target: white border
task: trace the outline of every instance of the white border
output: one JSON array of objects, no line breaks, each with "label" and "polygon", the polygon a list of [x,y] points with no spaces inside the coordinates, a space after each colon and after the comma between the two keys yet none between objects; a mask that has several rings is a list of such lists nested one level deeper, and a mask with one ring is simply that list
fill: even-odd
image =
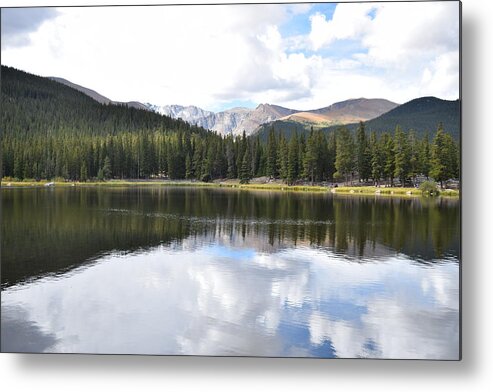
[{"label": "white border", "polygon": [[[0,354],[0,385],[4,391],[85,391],[114,390],[119,392],[159,390],[166,391],[186,390],[215,391],[255,391],[259,389],[289,392],[329,390],[360,391],[448,391],[487,391],[493,384],[492,306],[493,292],[493,262],[488,251],[492,243],[490,219],[492,215],[493,181],[491,177],[493,122],[490,118],[493,65],[492,61],[493,13],[493,2],[481,0],[463,0],[463,129],[463,310],[463,362],[341,360],[156,357]],[[52,1],[0,0],[0,6],[120,4],[174,3],[168,0],[80,0]],[[191,3],[208,1],[196,0]],[[218,0],[214,2],[232,2]]]}]

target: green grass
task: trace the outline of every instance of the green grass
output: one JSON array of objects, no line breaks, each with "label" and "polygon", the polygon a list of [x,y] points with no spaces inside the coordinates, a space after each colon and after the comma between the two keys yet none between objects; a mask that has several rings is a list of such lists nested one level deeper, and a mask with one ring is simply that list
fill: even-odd
[{"label": "green grass", "polygon": [[[111,180],[108,181],[68,182],[62,181],[55,181],[55,187],[130,187],[138,186],[155,187],[170,186],[193,187],[216,187],[246,190],[283,191],[296,192],[329,192],[337,194],[352,195],[394,196],[405,197],[422,197],[422,191],[416,188],[383,187],[379,188],[371,186],[360,186],[331,188],[317,185],[299,185],[291,186],[276,183],[272,184],[241,184],[235,181],[219,182],[212,182],[208,183],[196,181],[139,181]],[[3,179],[1,186],[5,188],[12,187],[43,187],[48,181],[44,180],[38,181],[32,180],[14,181],[10,181]],[[459,197],[459,191],[455,190],[446,190],[440,192],[440,196],[451,197]]]},{"label": "green grass", "polygon": [[[403,196],[410,197],[423,196],[422,191],[416,188],[396,187],[383,187],[364,186],[360,187],[344,187],[332,188],[332,193],[351,194],[373,195],[396,196]],[[440,192],[440,196],[453,197],[459,197],[459,190],[446,190]]]}]

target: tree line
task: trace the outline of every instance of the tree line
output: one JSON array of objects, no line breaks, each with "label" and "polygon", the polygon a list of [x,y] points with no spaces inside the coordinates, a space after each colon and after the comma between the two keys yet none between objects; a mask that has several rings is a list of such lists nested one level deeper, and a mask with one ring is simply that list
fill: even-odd
[{"label": "tree line", "polygon": [[26,178],[43,179],[61,178],[74,181],[86,181],[92,179],[136,179],[161,178],[210,181],[214,179],[237,178],[245,184],[253,178],[264,176],[274,179],[280,179],[290,185],[300,182],[353,182],[395,185],[407,185],[415,183],[418,176],[430,177],[439,182],[459,178],[459,147],[452,137],[439,127],[431,140],[427,135],[419,140],[412,131],[406,133],[398,126],[393,134],[387,133],[366,132],[363,122],[354,134],[343,126],[328,134],[316,129],[302,134],[293,133],[289,139],[271,129],[267,142],[263,143],[258,136],[224,137],[211,132],[193,132],[192,128],[128,131],[111,134],[74,134],[68,130],[45,134],[38,132],[18,134],[6,133],[3,138],[3,175],[21,180]]}]

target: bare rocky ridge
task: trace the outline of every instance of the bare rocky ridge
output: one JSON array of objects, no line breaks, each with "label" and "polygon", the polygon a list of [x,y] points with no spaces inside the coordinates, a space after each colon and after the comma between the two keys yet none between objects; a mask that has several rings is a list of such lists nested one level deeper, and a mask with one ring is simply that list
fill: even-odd
[{"label": "bare rocky ridge", "polygon": [[211,130],[224,135],[232,134],[235,135],[241,135],[244,130],[247,135],[252,134],[258,127],[259,125],[270,122],[290,114],[296,113],[297,111],[279,106],[267,104],[260,104],[254,109],[245,108],[239,107],[216,113],[204,110],[195,106],[187,106],[173,105],[159,106],[148,104],[148,108],[159,113],[167,115],[176,118],[180,118],[188,122]]}]

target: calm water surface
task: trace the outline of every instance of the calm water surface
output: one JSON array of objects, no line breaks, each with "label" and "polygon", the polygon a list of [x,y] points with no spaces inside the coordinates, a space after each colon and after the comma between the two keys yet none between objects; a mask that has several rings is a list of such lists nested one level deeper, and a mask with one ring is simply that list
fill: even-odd
[{"label": "calm water surface", "polygon": [[329,194],[305,194],[205,189],[155,187],[106,189],[3,189],[1,234],[2,278],[1,321],[2,351],[159,354],[401,358],[457,359],[459,355],[459,201],[453,200],[342,197]]}]

